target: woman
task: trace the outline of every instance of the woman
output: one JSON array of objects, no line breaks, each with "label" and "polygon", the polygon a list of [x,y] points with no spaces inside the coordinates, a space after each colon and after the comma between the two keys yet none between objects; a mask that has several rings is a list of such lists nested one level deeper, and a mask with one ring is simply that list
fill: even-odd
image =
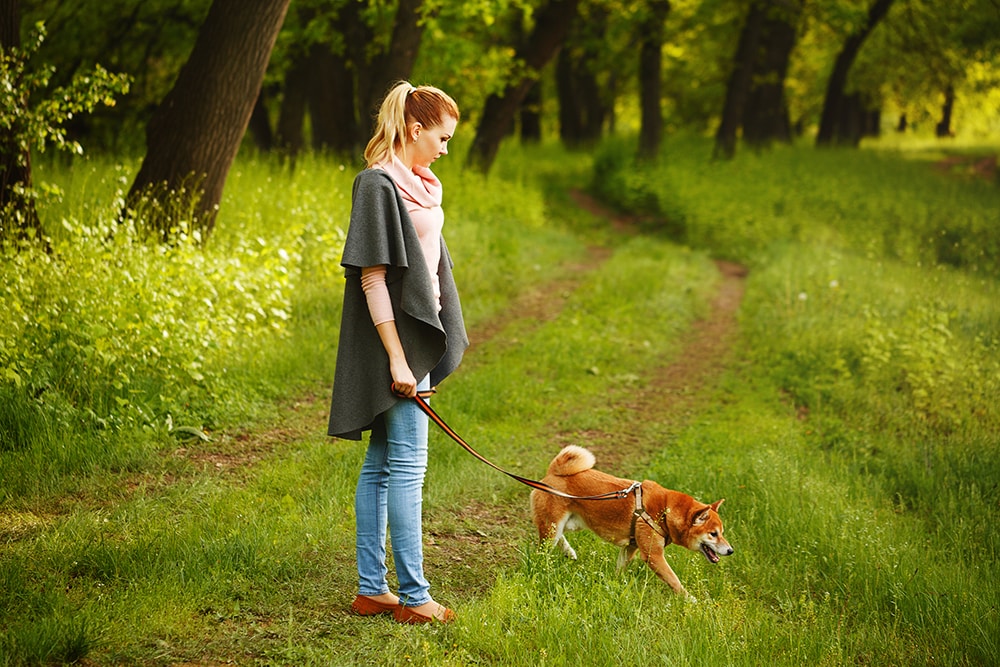
[{"label": "woman", "polygon": [[[350,222],[342,262],[347,276],[328,434],[359,441],[363,431],[372,431],[355,496],[359,592],[350,608],[361,616],[391,612],[401,624],[453,620],[453,612],[432,599],[423,571],[421,511],[423,481],[427,463],[428,419],[411,397],[439,383],[457,367],[468,344],[461,307],[452,275],[452,262],[442,235],[441,185],[429,166],[445,153],[460,116],[456,103],[439,89],[400,82],[389,91],[380,108],[376,130],[364,153],[368,167],[354,181]],[[387,584],[386,547],[388,525],[400,594],[392,594]]]}]

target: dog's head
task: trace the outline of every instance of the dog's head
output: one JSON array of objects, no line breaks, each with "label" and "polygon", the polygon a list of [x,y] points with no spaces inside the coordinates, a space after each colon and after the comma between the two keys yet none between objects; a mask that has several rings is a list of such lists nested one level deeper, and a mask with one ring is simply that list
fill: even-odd
[{"label": "dog's head", "polygon": [[725,499],[720,499],[710,505],[706,505],[695,511],[691,520],[691,525],[686,534],[687,542],[684,546],[694,551],[701,551],[710,563],[718,563],[721,556],[727,556],[732,554],[734,549],[723,536],[724,529],[717,510]]}]

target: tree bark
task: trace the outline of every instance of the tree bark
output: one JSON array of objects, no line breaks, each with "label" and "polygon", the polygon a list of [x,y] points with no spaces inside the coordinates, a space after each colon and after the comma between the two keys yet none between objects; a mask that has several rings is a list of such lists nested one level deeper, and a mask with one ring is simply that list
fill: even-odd
[{"label": "tree bark", "polygon": [[295,60],[285,73],[283,84],[283,95],[279,111],[276,133],[276,145],[281,154],[293,160],[304,147],[305,143],[303,130],[307,106],[308,88],[310,83],[309,61],[302,56]]},{"label": "tree bark", "polygon": [[[358,80],[362,95],[360,97],[366,110],[377,110],[385,94],[392,84],[400,80],[409,80],[423,36],[424,25],[421,20],[423,0],[399,0],[388,50],[378,55],[373,59],[367,76]],[[374,119],[374,114],[363,113],[363,117]],[[363,56],[366,43],[356,55]]]},{"label": "tree bark", "polygon": [[643,159],[654,159],[659,153],[663,131],[662,104],[662,53],[664,29],[664,23],[670,10],[669,0],[649,0],[647,4],[648,14],[640,27],[639,75],[641,120],[639,137],[638,156]]},{"label": "tree bark", "polygon": [[520,138],[523,143],[538,143],[542,140],[541,112],[543,101],[542,89],[540,83],[536,82],[527,93],[520,109]]},{"label": "tree bark", "polygon": [[338,106],[337,90],[332,84],[338,74],[342,70],[329,44],[314,44],[310,52],[308,62],[310,73],[310,83],[307,94],[307,101],[311,123],[312,149],[320,152],[332,150],[338,145],[341,139],[337,127],[338,118],[335,112]]},{"label": "tree bark", "polygon": [[266,102],[267,96],[263,86],[255,102],[249,123],[248,129],[258,149],[264,152],[270,152],[274,146],[274,135],[271,124]]},{"label": "tree bark", "polygon": [[935,130],[936,137],[943,138],[954,136],[952,131],[951,124],[953,109],[955,101],[955,92],[953,86],[950,85],[946,87],[941,119],[936,125]]},{"label": "tree bark", "polygon": [[784,89],[784,84],[791,55],[796,43],[797,26],[802,12],[802,0],[782,0],[769,3],[762,23],[759,49],[754,60],[752,80],[742,120],[743,138],[747,144],[760,148],[776,141],[790,143],[792,135]]},{"label": "tree bark", "polygon": [[607,26],[608,10],[602,7],[590,5],[587,16],[580,14],[574,19],[569,36],[558,54],[555,74],[559,116],[559,135],[563,144],[570,148],[590,145],[601,138],[609,112],[609,100],[613,99],[612,86],[601,86],[595,73],[596,51],[603,38]]},{"label": "tree bark", "polygon": [[[193,210],[195,223],[207,235],[213,227],[228,171],[244,136],[275,40],[283,21],[290,0],[214,0],[188,60],[180,72],[174,85],[152,117],[147,128],[147,154],[129,192],[127,207],[141,207],[144,197],[179,196],[181,209]],[[146,222],[164,237],[177,222],[169,207],[161,206],[154,210],[165,212]]]},{"label": "tree bark", "polygon": [[716,133],[713,154],[716,158],[731,159],[735,155],[738,132],[741,126],[753,78],[755,58],[761,38],[764,19],[764,14],[759,3],[753,2],[750,8],[741,31],[731,72],[727,82],[725,98],[719,126]]},{"label": "tree bark", "polygon": [[877,24],[888,12],[893,0],[875,0],[869,10],[866,22],[858,31],[848,37],[836,59],[833,70],[829,78],[816,142],[817,146],[838,145],[857,145],[860,140],[860,132],[850,131],[849,126],[857,125],[849,119],[851,102],[846,91],[847,80],[851,68],[858,55],[865,40]]},{"label": "tree bark", "polygon": [[[29,239],[43,239],[42,229],[32,197],[21,194],[32,187],[30,149],[21,148],[16,127],[0,131],[0,238]],[[0,0],[0,49],[4,52],[20,48],[20,0]]]},{"label": "tree bark", "polygon": [[525,74],[508,84],[500,94],[491,94],[487,99],[466,162],[467,166],[484,174],[488,173],[496,157],[502,139],[510,132],[515,116],[531,86],[537,81],[540,70],[555,56],[565,40],[577,10],[578,0],[548,0],[536,11],[534,28],[523,46],[514,57],[525,64]]}]

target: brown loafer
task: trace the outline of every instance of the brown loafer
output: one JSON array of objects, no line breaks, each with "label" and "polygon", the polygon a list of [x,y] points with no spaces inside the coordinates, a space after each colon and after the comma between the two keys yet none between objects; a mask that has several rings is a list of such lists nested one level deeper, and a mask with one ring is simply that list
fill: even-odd
[{"label": "brown loafer", "polygon": [[365,616],[373,616],[386,613],[394,613],[399,608],[399,604],[387,604],[359,594],[351,604],[351,611],[358,615]]},{"label": "brown loafer", "polygon": [[444,610],[442,617],[424,615],[417,612],[406,606],[399,605],[393,610],[395,620],[400,623],[405,624],[421,624],[437,622],[445,623],[449,623],[455,620],[456,616],[454,612],[450,609],[442,606]]}]

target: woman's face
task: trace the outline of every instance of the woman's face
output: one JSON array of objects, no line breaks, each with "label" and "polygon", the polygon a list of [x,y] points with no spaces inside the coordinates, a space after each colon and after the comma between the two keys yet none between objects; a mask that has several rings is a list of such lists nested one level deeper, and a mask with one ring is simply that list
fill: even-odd
[{"label": "woman's face", "polygon": [[407,155],[412,161],[409,167],[418,166],[428,167],[439,157],[448,153],[447,146],[455,131],[457,124],[457,120],[447,116],[441,124],[431,127],[426,127],[416,122],[410,125],[410,139],[416,141],[407,146]]}]

